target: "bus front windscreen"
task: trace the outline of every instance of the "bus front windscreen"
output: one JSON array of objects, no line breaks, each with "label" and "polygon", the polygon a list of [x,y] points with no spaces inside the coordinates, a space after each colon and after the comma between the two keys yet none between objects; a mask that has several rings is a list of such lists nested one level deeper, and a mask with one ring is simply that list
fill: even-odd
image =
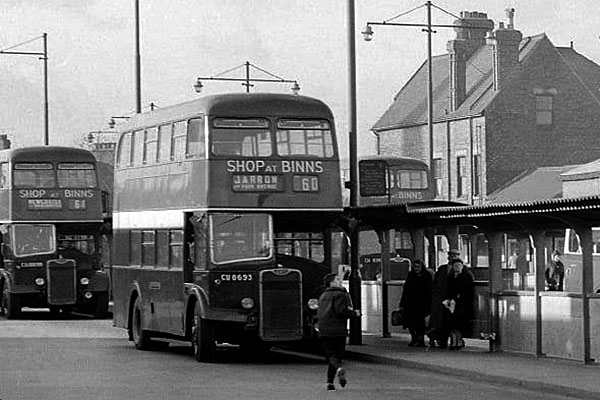
[{"label": "bus front windscreen", "polygon": [[210,224],[211,260],[213,264],[224,264],[236,262],[255,260],[267,260],[273,256],[272,224],[270,216],[266,214],[244,214],[220,213],[210,215]]},{"label": "bus front windscreen", "polygon": [[12,238],[12,245],[15,256],[20,257],[54,253],[56,249],[55,230],[54,225],[28,224],[24,224],[20,225],[13,225],[11,234]]}]

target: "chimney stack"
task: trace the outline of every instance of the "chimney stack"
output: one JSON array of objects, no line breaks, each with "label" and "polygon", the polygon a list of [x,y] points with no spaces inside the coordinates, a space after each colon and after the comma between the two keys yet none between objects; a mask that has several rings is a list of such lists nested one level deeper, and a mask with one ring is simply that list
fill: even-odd
[{"label": "chimney stack", "polygon": [[515,8],[506,9],[507,20],[508,18],[506,29],[503,23],[499,24],[499,28],[488,37],[488,43],[493,45],[494,88],[496,90],[500,90],[506,83],[509,76],[513,70],[518,65],[519,59],[519,46],[523,36],[521,32],[514,29],[514,20]]},{"label": "chimney stack", "polygon": [[466,63],[473,53],[485,44],[486,35],[494,29],[494,22],[487,18],[487,14],[475,11],[473,12],[464,11],[460,13],[460,18],[454,22],[456,35],[454,40],[448,41],[447,48],[450,58],[450,66],[449,109],[455,112],[466,98]]},{"label": "chimney stack", "polygon": [[8,138],[6,134],[0,134],[0,150],[2,150],[9,149],[11,146],[11,142]]}]

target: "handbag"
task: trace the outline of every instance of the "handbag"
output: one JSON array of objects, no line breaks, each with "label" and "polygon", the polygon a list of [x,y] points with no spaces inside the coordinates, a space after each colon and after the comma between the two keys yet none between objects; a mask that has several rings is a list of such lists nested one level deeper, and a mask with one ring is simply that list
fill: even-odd
[{"label": "handbag", "polygon": [[403,320],[404,318],[402,309],[396,309],[391,312],[391,322],[392,326],[399,326],[403,325]]}]

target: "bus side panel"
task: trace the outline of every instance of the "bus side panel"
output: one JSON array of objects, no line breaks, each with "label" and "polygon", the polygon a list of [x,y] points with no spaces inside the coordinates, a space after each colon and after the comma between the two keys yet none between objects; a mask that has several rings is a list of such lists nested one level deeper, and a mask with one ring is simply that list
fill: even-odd
[{"label": "bus side panel", "polygon": [[[582,292],[582,255],[575,253],[566,253],[562,256],[562,260],[565,267],[564,286],[564,291],[569,292]],[[597,294],[600,290],[600,254],[593,254],[593,292]]]},{"label": "bus side panel", "polygon": [[[119,211],[124,211],[158,209],[162,210],[176,208],[192,208],[205,207],[207,203],[207,193],[205,189],[207,184],[205,178],[206,160],[189,160],[188,161],[144,167],[137,167],[119,170],[115,175],[114,190]],[[158,196],[148,196],[148,193],[154,193]],[[160,193],[169,193],[162,197]],[[194,181],[190,180],[193,175]]]}]

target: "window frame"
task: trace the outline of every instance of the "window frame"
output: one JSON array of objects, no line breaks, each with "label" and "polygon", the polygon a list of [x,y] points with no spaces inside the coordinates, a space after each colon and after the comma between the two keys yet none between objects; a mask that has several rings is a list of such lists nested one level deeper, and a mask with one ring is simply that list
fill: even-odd
[{"label": "window frame", "polygon": [[549,127],[553,126],[554,122],[554,95],[547,93],[541,94],[535,94],[535,118],[536,126],[541,127]]}]

